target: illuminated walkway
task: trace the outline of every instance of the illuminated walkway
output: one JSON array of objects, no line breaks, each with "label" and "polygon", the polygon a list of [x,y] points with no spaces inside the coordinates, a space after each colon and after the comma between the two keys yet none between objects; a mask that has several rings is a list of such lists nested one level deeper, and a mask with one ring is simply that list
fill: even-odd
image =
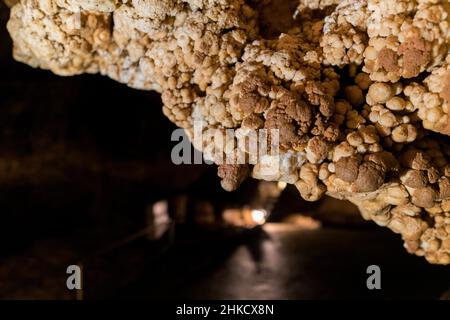
[{"label": "illuminated walkway", "polygon": [[[127,298],[131,297],[168,299],[175,298],[212,299],[295,299],[362,298],[376,297],[383,298],[415,297],[436,298],[450,286],[450,274],[447,267],[428,265],[423,259],[406,254],[397,236],[380,228],[346,229],[328,227],[314,230],[283,224],[269,224],[264,226],[263,232],[247,236],[232,247],[225,244],[209,243],[177,253],[157,265],[149,265],[147,274],[134,285],[121,292],[120,297]],[[380,265],[382,272],[382,290],[377,292],[366,289],[366,267],[372,264]],[[213,253],[213,248],[219,252]]]}]

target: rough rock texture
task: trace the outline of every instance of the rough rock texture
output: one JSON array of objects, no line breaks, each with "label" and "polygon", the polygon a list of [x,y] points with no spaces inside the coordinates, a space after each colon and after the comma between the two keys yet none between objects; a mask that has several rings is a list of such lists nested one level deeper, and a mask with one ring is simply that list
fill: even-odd
[{"label": "rough rock texture", "polygon": [[423,120],[423,124],[424,128],[438,132],[446,135],[450,135],[450,125],[449,112],[448,108],[450,104],[450,58],[447,59],[446,63],[433,69],[431,73],[424,81],[422,85],[415,82],[405,88],[405,93],[414,107],[418,109],[418,117]]},{"label": "rough rock texture", "polygon": [[[14,56],[17,60],[65,76],[83,73],[101,73],[137,89],[156,90],[162,94],[164,114],[193,137],[193,144],[203,151],[205,158],[219,164],[218,173],[226,190],[234,190],[249,175],[259,179],[295,184],[304,199],[315,201],[326,193],[337,198],[350,200],[358,206],[363,216],[400,234],[408,251],[424,257],[431,263],[450,264],[450,144],[429,130],[450,135],[447,105],[450,97],[449,60],[449,1],[367,0],[323,1],[313,0],[131,0],[127,1],[99,0],[20,0],[12,8],[8,29],[14,41]],[[260,157],[251,140],[241,144],[235,142],[260,129],[273,130],[266,137],[269,149],[278,151]],[[203,135],[199,142],[195,137],[198,123]],[[233,128],[236,136],[217,135]]]},{"label": "rough rock texture", "polygon": [[449,22],[450,5],[447,0],[417,0],[345,0],[340,3],[333,14],[325,19],[323,45],[326,63],[341,66],[350,63],[362,65],[363,71],[369,74],[372,80],[396,82],[403,78],[414,78],[424,71],[429,71],[443,62],[448,54],[448,44],[450,35]]}]

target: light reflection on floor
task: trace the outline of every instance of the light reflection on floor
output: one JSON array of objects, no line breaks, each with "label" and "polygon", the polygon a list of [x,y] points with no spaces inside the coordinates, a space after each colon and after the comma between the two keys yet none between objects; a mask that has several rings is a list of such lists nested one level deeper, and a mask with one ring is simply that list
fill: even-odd
[{"label": "light reflection on floor", "polygon": [[[237,248],[224,264],[199,285],[200,291],[194,290],[193,297],[202,298],[207,294],[220,299],[312,299],[383,296],[380,292],[375,293],[367,291],[366,284],[367,275],[365,272],[368,265],[377,264],[387,273],[385,287],[391,291],[386,293],[386,298],[396,293],[414,296],[427,295],[416,288],[402,288],[412,277],[418,278],[415,273],[422,268],[434,269],[419,258],[410,256],[403,252],[400,239],[395,236],[384,237],[381,229],[361,230],[354,230],[323,228],[313,229],[290,224],[267,224],[263,226],[264,233]],[[403,267],[412,262],[409,272]],[[427,282],[425,274],[421,281]]]},{"label": "light reflection on floor", "polygon": [[[256,240],[244,245],[238,247],[230,258],[226,262],[212,277],[223,284],[222,290],[225,297],[229,297],[235,299],[273,299],[283,295],[283,277],[273,277],[272,274],[277,274],[283,271],[284,258],[281,252],[282,243],[274,236]],[[274,231],[269,227],[264,225],[264,230],[270,234]]]},{"label": "light reflection on floor", "polygon": [[[182,258],[178,252],[175,260],[164,265],[160,274],[155,273],[150,279],[140,279],[138,288],[131,288],[132,297],[168,299],[317,299],[338,298],[438,298],[450,285],[450,274],[448,268],[429,265],[421,258],[407,255],[398,236],[381,228],[340,228],[324,227],[313,229],[291,224],[270,224],[263,225],[262,232],[257,232],[245,237],[233,248],[224,249],[211,243],[201,245],[188,252],[184,251]],[[373,264],[379,265],[383,273],[383,290],[377,292],[369,291],[366,286],[367,275],[366,268]],[[212,254],[213,247],[217,250],[223,250],[221,254]]]}]

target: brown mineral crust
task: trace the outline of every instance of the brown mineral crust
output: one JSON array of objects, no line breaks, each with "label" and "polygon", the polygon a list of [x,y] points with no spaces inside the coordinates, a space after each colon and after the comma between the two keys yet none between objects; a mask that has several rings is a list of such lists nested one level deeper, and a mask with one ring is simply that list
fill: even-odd
[{"label": "brown mineral crust", "polygon": [[256,114],[252,114],[243,119],[242,126],[243,127],[255,130],[260,129],[264,127],[264,120],[258,115]]},{"label": "brown mineral crust", "polygon": [[434,1],[430,2],[401,0],[392,1],[380,0],[347,0],[341,2],[336,8],[334,12],[325,19],[324,34],[321,41],[324,52],[325,63],[342,67],[351,63],[362,64],[363,70],[369,74],[372,80],[386,82],[396,82],[403,78],[409,78],[417,76],[425,70],[429,71],[443,62],[448,51],[448,15],[450,11],[446,1]]},{"label": "brown mineral crust", "polygon": [[325,140],[320,137],[315,137],[311,138],[308,142],[307,149],[311,150],[312,153],[315,154],[316,158],[316,162],[321,162],[327,158],[328,154],[331,150],[331,144]]},{"label": "brown mineral crust", "polygon": [[359,168],[358,175],[355,182],[355,192],[369,192],[376,191],[384,182],[384,173],[381,167],[370,161],[368,162],[363,162]]},{"label": "brown mineral crust", "polygon": [[258,94],[254,93],[246,93],[240,98],[239,99],[239,106],[243,112],[243,116],[246,117],[252,114],[255,110],[256,109],[260,109],[261,107],[259,104],[260,97]]},{"label": "brown mineral crust", "polygon": [[310,124],[312,120],[312,112],[310,107],[303,101],[298,99],[292,98],[290,98],[286,103],[285,113],[295,121]]},{"label": "brown mineral crust", "polygon": [[439,196],[441,200],[445,200],[449,198],[450,198],[450,179],[447,177],[443,177],[443,178],[439,180]]},{"label": "brown mineral crust", "polygon": [[308,97],[308,101],[313,105],[319,106],[319,109],[322,115],[326,117],[330,117],[333,115],[335,110],[334,99],[328,95],[325,89],[321,83],[317,81],[308,81],[305,88],[305,91]]},{"label": "brown mineral crust", "polygon": [[432,166],[428,168],[426,172],[427,172],[427,177],[430,183],[434,184],[438,182],[441,176],[441,174],[437,168],[433,166]]},{"label": "brown mineral crust", "polygon": [[429,208],[433,207],[437,198],[437,194],[436,191],[429,187],[425,187],[427,188],[421,188],[414,191],[412,199],[412,203],[418,206],[419,207],[425,208]]},{"label": "brown mineral crust", "polygon": [[443,81],[443,87],[441,93],[440,91],[440,96],[443,100],[444,99],[447,104],[450,104],[450,70],[448,70],[445,74]]},{"label": "brown mineral crust", "polygon": [[430,166],[430,160],[429,156],[425,153],[419,150],[415,149],[410,149],[400,155],[400,160],[405,167],[417,170],[427,170]]},{"label": "brown mineral crust", "polygon": [[[322,135],[322,136],[326,141],[335,142],[339,139],[341,133],[337,124],[333,123],[327,123],[324,127],[319,129],[319,131]],[[316,123],[316,127],[319,127],[319,124]]]},{"label": "brown mineral crust", "polygon": [[403,58],[404,77],[409,78],[417,76],[420,72],[422,70],[427,66],[431,59],[431,45],[422,38],[409,38],[403,43],[398,47],[398,52]]},{"label": "brown mineral crust", "polygon": [[343,157],[338,160],[335,165],[336,175],[336,177],[344,181],[348,182],[352,182],[356,180],[358,176],[359,166],[360,162],[361,162],[358,158],[354,157]]},{"label": "brown mineral crust", "polygon": [[382,68],[389,72],[397,72],[399,71],[398,60],[398,56],[396,52],[388,48],[383,48],[378,54],[378,59],[380,64]]},{"label": "brown mineral crust", "polygon": [[405,186],[417,189],[420,188],[424,188],[428,183],[428,179],[426,174],[424,171],[414,170],[410,170],[405,173],[404,180],[404,184]]},{"label": "brown mineral crust", "polygon": [[399,168],[399,164],[397,160],[393,154],[389,152],[385,151],[381,151],[383,152],[372,153],[366,156],[365,156],[364,160],[373,162],[380,166],[383,171],[387,173],[388,172],[398,172]]},{"label": "brown mineral crust", "polygon": [[288,149],[294,147],[303,141],[297,133],[298,131],[294,123],[293,119],[286,114],[281,108],[276,108],[268,111],[266,117],[265,128],[270,130],[271,129],[279,129],[279,136],[280,146]]}]

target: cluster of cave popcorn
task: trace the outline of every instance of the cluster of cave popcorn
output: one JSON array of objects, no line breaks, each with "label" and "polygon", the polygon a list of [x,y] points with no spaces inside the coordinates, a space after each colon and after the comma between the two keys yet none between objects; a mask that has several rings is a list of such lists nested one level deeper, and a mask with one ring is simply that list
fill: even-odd
[{"label": "cluster of cave popcorn", "polygon": [[[424,257],[432,264],[450,264],[450,147],[447,137],[450,133],[450,3],[445,0],[99,0],[5,0],[11,8],[8,29],[14,43],[14,58],[31,66],[49,70],[64,77],[83,73],[99,73],[137,89],[161,92],[164,115],[192,135],[195,123],[202,123],[204,139],[199,147],[214,161],[214,153],[207,153],[217,130],[233,129],[244,134],[247,130],[275,129],[279,131],[280,158],[276,172],[264,170],[273,165],[270,159],[250,164],[219,163],[218,173],[226,190],[234,190],[247,177],[295,184],[304,200],[315,201],[325,194],[350,201],[358,206],[363,217],[400,234],[408,252]],[[233,143],[224,145],[223,152],[232,154],[237,147]]]}]

